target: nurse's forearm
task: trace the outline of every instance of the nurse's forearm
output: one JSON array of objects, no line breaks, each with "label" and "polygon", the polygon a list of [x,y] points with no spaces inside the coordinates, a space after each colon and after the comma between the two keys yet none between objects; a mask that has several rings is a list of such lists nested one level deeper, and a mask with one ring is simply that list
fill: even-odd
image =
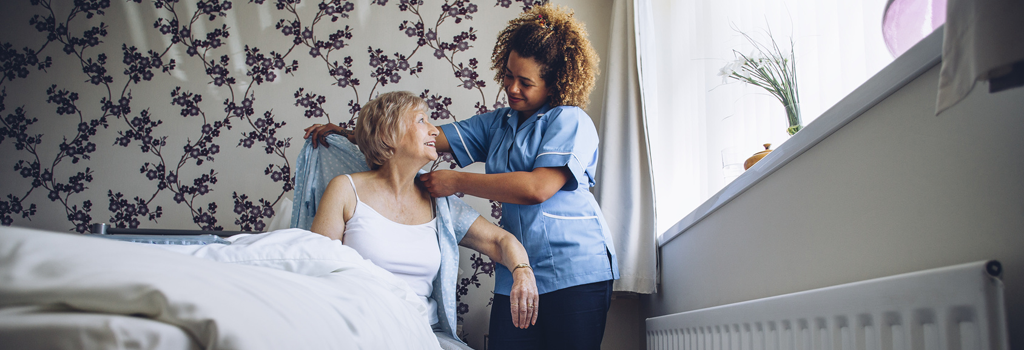
[{"label": "nurse's forearm", "polygon": [[455,183],[458,192],[506,203],[530,205],[544,202],[556,193],[572,178],[568,169],[564,167],[556,168],[541,167],[529,172],[514,172],[495,174],[484,174],[460,172]]}]

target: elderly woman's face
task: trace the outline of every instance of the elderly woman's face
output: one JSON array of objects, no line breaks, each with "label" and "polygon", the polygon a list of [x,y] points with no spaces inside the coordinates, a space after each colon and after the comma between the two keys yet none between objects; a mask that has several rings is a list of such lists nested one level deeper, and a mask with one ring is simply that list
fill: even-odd
[{"label": "elderly woman's face", "polygon": [[437,151],[435,147],[435,140],[439,132],[437,128],[430,123],[424,110],[420,109],[413,109],[408,111],[402,116],[404,127],[404,134],[396,153],[400,153],[415,159],[424,159],[425,161],[432,161],[438,157]]}]

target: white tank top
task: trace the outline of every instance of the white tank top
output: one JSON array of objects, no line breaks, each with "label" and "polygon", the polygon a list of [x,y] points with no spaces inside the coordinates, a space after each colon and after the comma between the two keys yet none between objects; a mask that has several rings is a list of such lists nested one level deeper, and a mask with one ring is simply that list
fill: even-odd
[{"label": "white tank top", "polygon": [[368,205],[360,201],[352,177],[346,174],[351,184],[357,200],[357,205],[351,218],[346,222],[343,243],[359,252],[363,257],[405,281],[426,305],[430,324],[437,323],[437,304],[429,297],[432,291],[432,283],[440,268],[440,251],[437,238],[436,217],[425,224],[411,225],[397,223],[385,217]]}]

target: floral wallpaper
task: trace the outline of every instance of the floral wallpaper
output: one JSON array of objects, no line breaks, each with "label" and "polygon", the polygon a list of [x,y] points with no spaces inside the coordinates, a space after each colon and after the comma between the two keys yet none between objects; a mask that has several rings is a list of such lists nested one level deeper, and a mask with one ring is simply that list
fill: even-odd
[{"label": "floral wallpaper", "polygon": [[[93,223],[106,223],[116,227],[264,231],[292,194],[294,160],[303,142],[301,129],[311,124],[329,122],[352,126],[361,105],[383,91],[411,90],[427,100],[435,125],[502,107],[507,102],[491,78],[490,53],[498,31],[515,15],[545,1],[527,0],[306,0],[5,0],[0,17],[0,224],[85,233]],[[474,320],[465,322],[471,345],[482,349],[495,263],[473,251],[463,250],[459,313]],[[500,219],[500,204],[466,197],[487,218]],[[449,154],[439,166],[455,167]]]}]

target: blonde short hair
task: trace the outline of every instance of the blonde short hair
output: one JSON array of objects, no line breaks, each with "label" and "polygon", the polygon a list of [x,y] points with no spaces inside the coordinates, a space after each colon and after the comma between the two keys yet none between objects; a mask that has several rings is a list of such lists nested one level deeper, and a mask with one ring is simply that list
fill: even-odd
[{"label": "blonde short hair", "polygon": [[394,155],[395,147],[404,135],[405,129],[402,116],[406,113],[417,110],[427,111],[427,105],[419,96],[407,91],[395,91],[382,94],[367,103],[360,109],[354,132],[356,143],[366,157],[367,164],[372,170],[376,170]]}]

